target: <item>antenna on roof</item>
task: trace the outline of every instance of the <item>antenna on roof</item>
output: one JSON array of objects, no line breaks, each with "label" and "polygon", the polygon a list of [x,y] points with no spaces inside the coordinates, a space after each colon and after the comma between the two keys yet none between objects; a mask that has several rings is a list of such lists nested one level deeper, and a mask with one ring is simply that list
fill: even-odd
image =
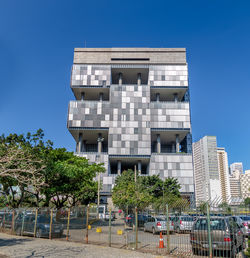
[{"label": "antenna on roof", "polygon": [[86,49],[86,39],[84,42],[84,46]]}]

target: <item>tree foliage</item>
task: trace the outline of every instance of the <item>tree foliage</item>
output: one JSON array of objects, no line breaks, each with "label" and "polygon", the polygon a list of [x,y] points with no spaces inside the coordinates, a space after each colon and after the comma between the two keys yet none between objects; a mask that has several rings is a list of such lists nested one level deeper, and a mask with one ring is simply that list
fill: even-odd
[{"label": "tree foliage", "polygon": [[18,207],[22,205],[43,206],[53,205],[60,208],[66,205],[70,206],[79,203],[85,204],[95,199],[97,194],[97,183],[93,180],[97,172],[104,172],[103,164],[89,164],[87,159],[74,156],[73,152],[67,152],[65,148],[53,149],[53,143],[49,140],[45,142],[43,130],[39,129],[35,134],[27,133],[26,137],[23,135],[11,134],[6,137],[4,135],[0,136],[0,172],[1,198],[4,199],[6,204],[12,207]]},{"label": "tree foliage", "polygon": [[124,210],[136,207],[143,209],[151,205],[158,209],[165,209],[167,203],[171,206],[176,200],[180,200],[180,186],[176,178],[166,178],[165,181],[161,180],[158,175],[148,176],[137,176],[137,179],[135,183],[135,173],[131,170],[124,171],[121,175],[116,178],[115,185],[112,192],[112,199],[114,204],[120,208]]}]

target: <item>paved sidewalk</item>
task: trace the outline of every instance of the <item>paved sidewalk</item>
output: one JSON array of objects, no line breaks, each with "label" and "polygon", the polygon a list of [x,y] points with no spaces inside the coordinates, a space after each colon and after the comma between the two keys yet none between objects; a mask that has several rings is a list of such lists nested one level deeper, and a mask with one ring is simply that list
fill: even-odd
[{"label": "paved sidewalk", "polygon": [[105,247],[96,245],[88,245],[79,243],[60,241],[44,239],[39,239],[28,237],[22,237],[0,233],[0,258],[25,258],[48,258],[78,258],[83,257],[94,258],[98,257],[103,258],[151,258],[164,257],[160,256],[121,249]]}]

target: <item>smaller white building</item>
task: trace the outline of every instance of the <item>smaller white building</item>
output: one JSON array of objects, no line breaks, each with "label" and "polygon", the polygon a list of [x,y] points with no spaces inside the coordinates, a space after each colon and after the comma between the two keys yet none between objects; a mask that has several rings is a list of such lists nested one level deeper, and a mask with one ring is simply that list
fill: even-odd
[{"label": "smaller white building", "polygon": [[243,200],[247,199],[245,198],[250,198],[250,190],[249,192],[250,186],[250,170],[246,170],[245,173],[246,174],[241,174],[240,176],[240,180],[241,192]]}]

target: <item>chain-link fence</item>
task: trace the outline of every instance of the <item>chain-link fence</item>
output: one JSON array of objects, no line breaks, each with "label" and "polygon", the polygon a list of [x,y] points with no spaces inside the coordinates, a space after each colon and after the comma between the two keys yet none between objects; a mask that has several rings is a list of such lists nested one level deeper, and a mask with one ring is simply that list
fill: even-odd
[{"label": "chain-link fence", "polygon": [[150,207],[143,209],[131,207],[125,212],[117,209],[112,210],[103,205],[98,208],[90,205],[82,207],[64,208],[58,210],[49,208],[0,209],[0,230],[3,232],[20,235],[25,235],[38,238],[60,239],[61,240],[104,245],[135,250],[143,252],[148,252],[160,254],[167,254],[175,256],[192,257],[212,256],[223,257],[244,257],[248,247],[247,239],[250,233],[250,212],[249,208],[245,207],[216,206],[211,203],[205,203],[196,209],[187,203],[163,205],[163,209],[154,209]]}]

